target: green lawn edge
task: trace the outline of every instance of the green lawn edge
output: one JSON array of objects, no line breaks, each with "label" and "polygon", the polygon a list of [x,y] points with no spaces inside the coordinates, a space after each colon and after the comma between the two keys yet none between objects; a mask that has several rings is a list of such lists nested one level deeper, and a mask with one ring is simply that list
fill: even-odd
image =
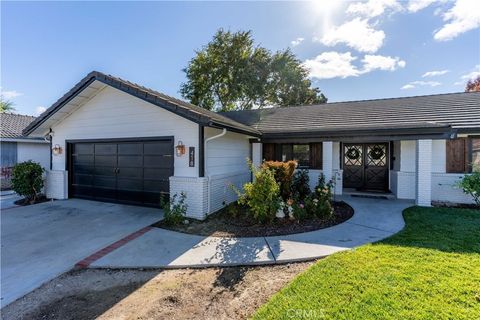
[{"label": "green lawn edge", "polygon": [[467,209],[411,207],[404,210],[403,215],[406,224],[403,230],[386,239],[351,250],[334,254],[319,261],[277,293],[253,315],[252,319],[469,319],[480,319],[480,210]]}]

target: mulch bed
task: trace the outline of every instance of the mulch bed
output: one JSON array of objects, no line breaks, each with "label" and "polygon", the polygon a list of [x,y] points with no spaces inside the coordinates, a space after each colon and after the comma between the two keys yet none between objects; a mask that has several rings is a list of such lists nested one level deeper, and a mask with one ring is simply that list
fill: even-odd
[{"label": "mulch bed", "polygon": [[[228,237],[242,237],[273,236],[284,235],[307,232],[329,227],[335,225],[339,224],[349,219],[353,216],[354,210],[349,205],[342,201],[333,203],[334,211],[334,216],[328,219],[313,218],[301,221],[297,221],[288,219],[276,219],[270,224],[257,224],[248,214],[246,209],[242,207],[237,208],[238,214],[232,215],[228,207],[210,215],[203,221],[192,219],[187,219],[189,223],[176,226],[170,226],[161,221],[151,226],[185,233],[205,236]],[[230,206],[238,206],[235,202]]]},{"label": "mulch bed", "polygon": [[37,197],[36,201],[33,202],[29,201],[25,198],[18,200],[14,202],[15,205],[24,206],[26,206],[41,203],[45,202],[50,201],[45,195],[41,195]]}]

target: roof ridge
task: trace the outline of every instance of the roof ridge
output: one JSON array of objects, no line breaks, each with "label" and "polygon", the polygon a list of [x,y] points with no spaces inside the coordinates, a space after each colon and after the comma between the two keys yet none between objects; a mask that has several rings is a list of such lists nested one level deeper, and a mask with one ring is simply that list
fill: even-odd
[{"label": "roof ridge", "polygon": [[10,112],[1,112],[0,114],[3,115],[10,115],[15,116],[28,117],[35,118],[38,116],[31,115],[21,114]]}]

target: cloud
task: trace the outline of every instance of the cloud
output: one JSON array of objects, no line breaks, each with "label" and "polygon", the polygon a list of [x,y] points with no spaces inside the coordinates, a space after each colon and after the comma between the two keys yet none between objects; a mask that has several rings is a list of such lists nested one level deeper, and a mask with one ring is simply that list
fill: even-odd
[{"label": "cloud", "polygon": [[351,77],[356,77],[376,70],[393,71],[405,67],[406,63],[398,57],[394,57],[377,55],[365,55],[361,61],[362,65],[360,66],[355,65],[354,62],[359,58],[352,56],[351,52],[341,53],[332,51],[330,52],[325,52],[317,56],[313,59],[306,60],[303,64],[310,72],[310,77],[318,79],[344,78]]},{"label": "cloud", "polygon": [[480,76],[480,64],[474,67],[472,71],[466,74],[461,76],[461,79],[466,81],[475,79],[476,77]]},{"label": "cloud", "polygon": [[422,77],[422,78],[429,77],[433,77],[443,75],[449,72],[449,70],[439,70],[435,71],[429,71],[423,74]]},{"label": "cloud", "polygon": [[35,115],[37,115],[37,116],[41,114],[46,111],[47,108],[46,108],[42,106],[37,106],[39,107],[36,107],[35,111]]},{"label": "cloud", "polygon": [[480,27],[480,1],[476,0],[457,0],[452,8],[443,14],[443,20],[447,23],[434,33],[434,39],[438,41],[446,41],[451,40],[461,34]]},{"label": "cloud", "polygon": [[436,2],[441,2],[438,0],[410,0],[408,3],[407,7],[408,11],[415,13],[416,12],[422,10],[426,8],[432,4]]},{"label": "cloud", "polygon": [[14,90],[8,91],[4,91],[0,89],[1,90],[0,92],[3,98],[7,99],[8,100],[12,99],[19,96],[23,95],[23,93],[18,92]]},{"label": "cloud", "polygon": [[322,43],[328,46],[334,46],[340,43],[343,43],[352,48],[362,52],[375,53],[383,44],[385,33],[381,30],[376,30],[371,27],[366,19],[356,18],[337,27],[334,27],[327,31],[321,39]]},{"label": "cloud", "polygon": [[354,76],[358,76],[361,72],[351,63],[358,58],[352,56],[350,52],[340,53],[332,51],[333,52],[324,52],[313,59],[307,59],[303,64],[310,72],[310,77],[318,79],[329,79],[338,77],[343,78]]},{"label": "cloud", "polygon": [[293,47],[297,46],[302,43],[305,39],[303,37],[299,37],[295,39],[296,40],[291,41],[291,46]]},{"label": "cloud", "polygon": [[440,82],[432,81],[413,81],[401,87],[402,90],[411,89],[421,86],[426,86],[435,87],[441,85],[441,83]]},{"label": "cloud", "polygon": [[377,55],[366,55],[362,60],[363,64],[363,68],[362,73],[366,73],[375,70],[394,71],[400,68],[405,68],[406,62],[398,57],[394,57]]},{"label": "cloud", "polygon": [[381,15],[388,9],[389,9],[395,12],[400,11],[404,8],[395,0],[370,0],[366,2],[358,2],[350,4],[347,9],[347,13],[353,14],[357,14],[366,17],[371,18],[376,17]]}]

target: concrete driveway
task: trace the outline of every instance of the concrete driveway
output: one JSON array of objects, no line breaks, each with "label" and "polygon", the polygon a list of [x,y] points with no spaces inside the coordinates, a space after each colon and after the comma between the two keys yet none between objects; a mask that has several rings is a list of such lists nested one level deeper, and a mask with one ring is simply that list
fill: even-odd
[{"label": "concrete driveway", "polygon": [[2,307],[19,298],[41,285],[73,267],[76,263],[95,252],[128,235],[161,219],[163,215],[160,209],[148,208],[75,199],[51,202],[24,207],[17,207],[1,211],[1,303]]}]

